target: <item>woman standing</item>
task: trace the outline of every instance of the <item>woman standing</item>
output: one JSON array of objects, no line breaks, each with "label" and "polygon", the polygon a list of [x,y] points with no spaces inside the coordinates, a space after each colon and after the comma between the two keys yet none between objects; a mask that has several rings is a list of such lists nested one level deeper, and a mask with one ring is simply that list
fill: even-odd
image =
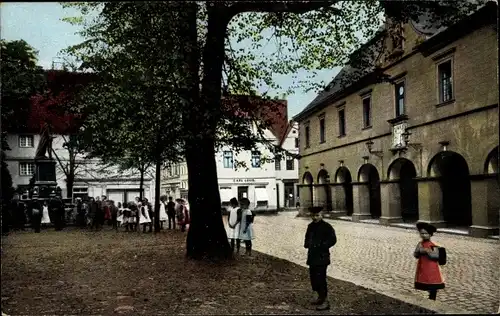
[{"label": "woman standing", "polygon": [[430,240],[432,235],[436,232],[436,228],[432,225],[425,223],[417,223],[417,228],[423,241],[418,243],[413,256],[418,259],[415,278],[415,288],[421,290],[429,292],[429,300],[436,300],[437,292],[440,289],[444,289],[445,287],[444,279],[441,272],[438,261],[439,259],[439,255],[438,246]]},{"label": "woman standing", "polygon": [[123,208],[121,202],[118,202],[117,206],[118,210],[116,221],[118,223],[116,224],[117,228],[121,226],[123,221]]},{"label": "woman standing", "polygon": [[186,228],[187,225],[190,224],[190,216],[187,201],[183,199],[179,199],[178,218],[179,224],[181,227],[181,232],[185,232]]}]

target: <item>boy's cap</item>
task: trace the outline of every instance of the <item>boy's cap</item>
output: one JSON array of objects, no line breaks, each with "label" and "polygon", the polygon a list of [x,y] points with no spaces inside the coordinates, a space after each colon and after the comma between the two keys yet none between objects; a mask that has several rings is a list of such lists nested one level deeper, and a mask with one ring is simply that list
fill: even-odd
[{"label": "boy's cap", "polygon": [[308,210],[313,214],[317,214],[321,212],[323,208],[324,207],[320,207],[316,206],[317,207],[312,207]]}]

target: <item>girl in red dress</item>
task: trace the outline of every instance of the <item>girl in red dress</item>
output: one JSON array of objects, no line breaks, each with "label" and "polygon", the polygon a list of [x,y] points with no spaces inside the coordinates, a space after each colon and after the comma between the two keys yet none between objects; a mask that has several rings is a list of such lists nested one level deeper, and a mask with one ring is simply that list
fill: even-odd
[{"label": "girl in red dress", "polygon": [[430,239],[436,231],[436,228],[432,225],[425,223],[417,223],[417,228],[423,241],[418,243],[413,256],[418,259],[415,280],[415,288],[421,290],[429,292],[429,299],[436,300],[437,290],[445,288],[444,279],[441,272],[438,261],[439,257],[438,245],[432,242]]}]

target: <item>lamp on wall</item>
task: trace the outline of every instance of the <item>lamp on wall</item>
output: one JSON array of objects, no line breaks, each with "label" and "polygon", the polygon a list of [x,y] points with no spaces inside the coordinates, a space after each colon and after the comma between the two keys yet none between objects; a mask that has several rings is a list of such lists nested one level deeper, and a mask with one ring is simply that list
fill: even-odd
[{"label": "lamp on wall", "polygon": [[451,143],[448,141],[442,141],[438,143],[442,146],[442,151],[447,151],[447,146]]},{"label": "lamp on wall", "polygon": [[344,160],[339,160],[340,167],[344,167]]},{"label": "lamp on wall", "polygon": [[365,143],[365,144],[367,148],[369,153],[374,155],[380,158],[384,157],[383,156],[383,151],[379,150],[373,150],[373,147],[374,143],[371,138]]}]

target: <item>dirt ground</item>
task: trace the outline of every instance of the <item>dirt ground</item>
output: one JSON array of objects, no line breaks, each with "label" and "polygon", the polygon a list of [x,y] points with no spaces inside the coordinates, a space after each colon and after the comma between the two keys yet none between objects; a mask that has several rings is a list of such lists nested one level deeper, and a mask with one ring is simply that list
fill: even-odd
[{"label": "dirt ground", "polygon": [[158,234],[115,232],[108,228],[99,232],[92,232],[70,227],[58,233],[52,228],[35,235],[29,228],[26,232],[16,232],[2,238],[1,304],[3,312],[9,315],[66,315],[70,314],[91,315],[131,314],[156,315],[189,314],[412,314],[432,312],[379,294],[352,284],[333,279],[328,279],[331,310],[317,313],[309,304],[311,295],[307,269],[289,262],[256,252],[251,260],[241,254],[234,262],[222,264],[189,261],[184,258],[185,235],[179,231],[165,231]]}]

